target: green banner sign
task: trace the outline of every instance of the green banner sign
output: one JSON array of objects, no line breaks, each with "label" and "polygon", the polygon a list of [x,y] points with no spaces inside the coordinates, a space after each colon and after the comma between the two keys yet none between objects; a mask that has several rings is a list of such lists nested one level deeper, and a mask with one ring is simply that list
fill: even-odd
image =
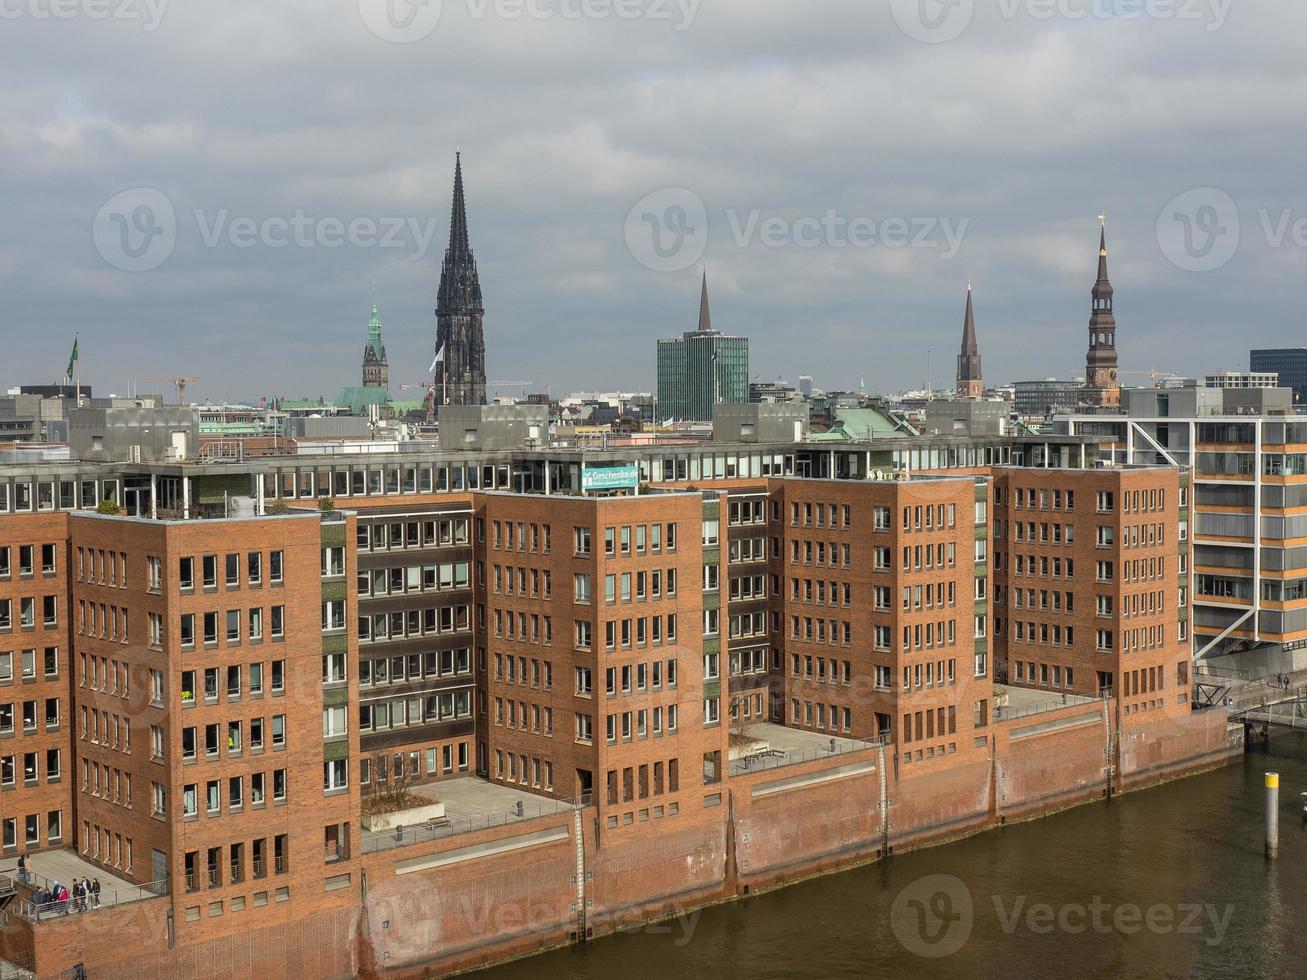
[{"label": "green banner sign", "polygon": [[639,486],[639,471],[636,465],[597,467],[583,469],[582,476],[582,488],[583,492],[625,489],[633,489]]}]

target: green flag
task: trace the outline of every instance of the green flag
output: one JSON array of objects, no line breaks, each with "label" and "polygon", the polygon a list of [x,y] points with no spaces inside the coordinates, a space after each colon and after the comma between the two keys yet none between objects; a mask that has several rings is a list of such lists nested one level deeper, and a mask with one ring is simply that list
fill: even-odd
[{"label": "green flag", "polygon": [[66,378],[71,381],[74,376],[75,365],[78,360],[78,339],[75,335],[74,343],[66,372]]}]

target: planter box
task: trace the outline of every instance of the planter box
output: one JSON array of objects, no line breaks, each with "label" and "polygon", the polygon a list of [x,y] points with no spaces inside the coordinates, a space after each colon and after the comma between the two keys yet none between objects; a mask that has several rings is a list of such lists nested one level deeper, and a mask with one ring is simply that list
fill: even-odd
[{"label": "planter box", "polygon": [[384,831],[391,830],[398,826],[410,826],[423,824],[430,820],[438,820],[446,816],[444,803],[434,802],[429,805],[374,815],[364,814],[361,818],[361,823],[364,829],[370,831]]},{"label": "planter box", "polygon": [[770,747],[769,742],[764,739],[749,739],[734,745],[735,740],[733,738],[729,750],[729,761],[736,761],[745,757],[768,751]]}]

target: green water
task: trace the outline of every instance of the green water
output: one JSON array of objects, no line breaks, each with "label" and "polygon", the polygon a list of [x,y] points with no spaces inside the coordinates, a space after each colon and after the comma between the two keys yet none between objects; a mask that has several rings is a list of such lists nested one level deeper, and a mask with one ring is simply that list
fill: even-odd
[{"label": "green water", "polygon": [[[885,862],[703,911],[666,924],[525,960],[477,975],[491,980],[636,977],[1208,977],[1307,977],[1307,836],[1298,795],[1307,790],[1307,734],[1281,737],[1226,769],[985,834],[952,845],[896,856]],[[1281,836],[1278,862],[1264,860],[1264,773],[1281,772]]]}]

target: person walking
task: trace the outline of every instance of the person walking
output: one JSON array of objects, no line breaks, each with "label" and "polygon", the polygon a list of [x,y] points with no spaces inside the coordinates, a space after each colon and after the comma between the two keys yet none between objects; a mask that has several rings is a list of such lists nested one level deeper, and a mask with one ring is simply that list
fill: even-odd
[{"label": "person walking", "polygon": [[90,887],[94,905],[97,910],[100,906],[101,885],[97,876],[91,883]]},{"label": "person walking", "polygon": [[20,855],[17,865],[17,872],[20,883],[27,883],[27,867],[25,855]]}]

